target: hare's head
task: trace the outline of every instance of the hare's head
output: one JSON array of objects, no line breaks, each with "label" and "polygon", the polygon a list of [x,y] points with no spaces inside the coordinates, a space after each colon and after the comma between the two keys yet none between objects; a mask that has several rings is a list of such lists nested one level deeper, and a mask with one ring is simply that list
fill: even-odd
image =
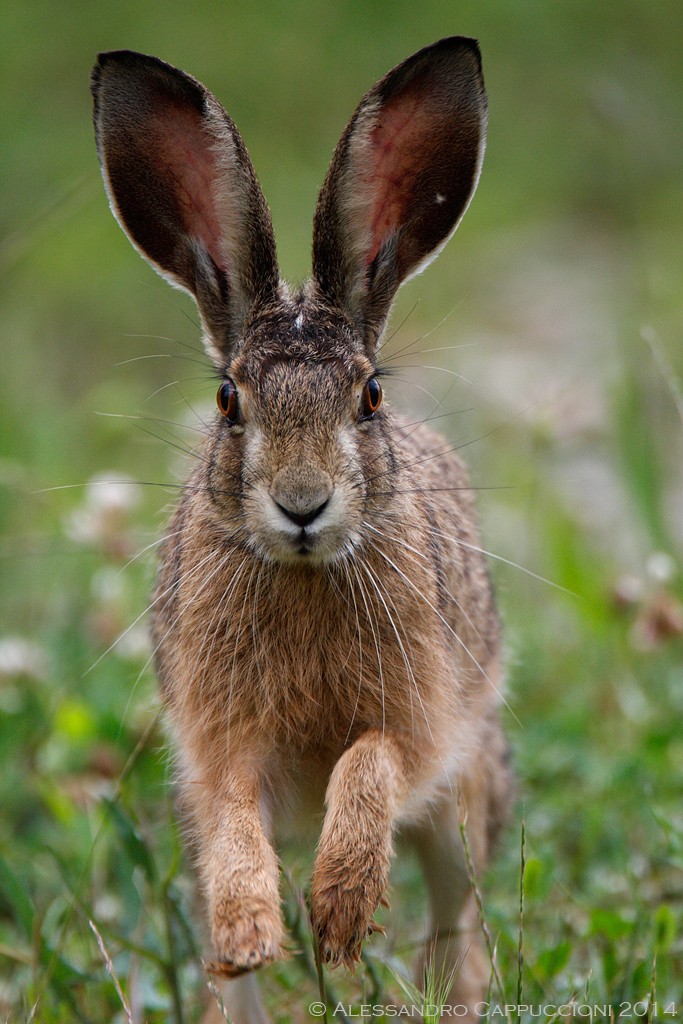
[{"label": "hare's head", "polygon": [[202,320],[206,347],[220,376],[217,418],[205,474],[206,500],[227,530],[264,556],[280,561],[321,562],[333,559],[363,540],[363,523],[391,502],[397,461],[375,360],[378,343],[397,287],[438,253],[455,229],[476,187],[484,148],[486,104],[477,45],[469,39],[448,38],[416,53],[375,85],[362,100],[340,140],[319,197],[314,223],[312,280],[293,293],[280,281],[270,215],[241,136],[217,100],[198,81],[153,57],[122,51],[101,55],[92,77],[98,150],[112,209],[136,248],[168,281],[194,295]]}]

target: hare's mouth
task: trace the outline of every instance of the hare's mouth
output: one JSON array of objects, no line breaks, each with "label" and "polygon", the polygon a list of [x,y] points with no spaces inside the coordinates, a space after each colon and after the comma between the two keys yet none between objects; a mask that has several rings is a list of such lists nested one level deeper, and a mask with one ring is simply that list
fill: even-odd
[{"label": "hare's mouth", "polygon": [[302,536],[299,545],[297,549],[297,553],[301,556],[306,556],[312,553],[314,547],[310,544],[305,536],[305,532],[306,531],[302,530]]},{"label": "hare's mouth", "polygon": [[319,566],[336,561],[344,550],[354,543],[353,538],[349,538],[348,532],[340,523],[320,528],[305,527],[294,529],[266,530],[258,539],[258,545],[262,554],[269,560],[281,563],[314,566]]},{"label": "hare's mouth", "polygon": [[285,563],[292,563],[318,565],[335,560],[346,543],[346,538],[340,536],[338,531],[333,529],[318,530],[314,531],[309,528],[300,528],[296,534],[282,531],[275,535],[271,534],[266,541],[267,556],[273,560]]}]

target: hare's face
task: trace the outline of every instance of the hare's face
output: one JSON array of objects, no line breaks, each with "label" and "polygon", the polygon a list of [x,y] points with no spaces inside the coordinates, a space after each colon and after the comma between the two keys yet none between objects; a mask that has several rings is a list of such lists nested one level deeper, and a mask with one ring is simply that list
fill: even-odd
[{"label": "hare's face", "polygon": [[[249,546],[263,557],[277,561],[318,564],[336,559],[362,542],[364,517],[376,509],[381,499],[370,478],[383,475],[387,467],[386,412],[381,405],[381,389],[372,366],[344,319],[303,302],[281,303],[248,334],[238,356],[226,371],[226,382],[218,396],[224,422],[214,454],[211,483],[227,527],[233,531],[238,517],[240,532]],[[235,493],[238,479],[240,498],[238,511]]]}]

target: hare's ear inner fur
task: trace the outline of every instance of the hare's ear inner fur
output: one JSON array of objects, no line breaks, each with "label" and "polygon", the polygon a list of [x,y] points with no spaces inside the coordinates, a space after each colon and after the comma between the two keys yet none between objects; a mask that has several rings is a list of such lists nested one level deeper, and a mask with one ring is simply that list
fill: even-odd
[{"label": "hare's ear inner fur", "polygon": [[379,81],[362,100],[340,140],[318,200],[313,235],[313,273],[323,296],[344,308],[364,333],[369,350],[373,350],[398,286],[411,275],[420,271],[440,250],[458,225],[476,187],[484,151],[487,115],[486,98],[477,43],[461,36],[444,39],[414,54]]},{"label": "hare's ear inner fur", "polygon": [[196,297],[212,358],[222,366],[252,306],[273,299],[279,282],[271,217],[242,138],[222,106],[197,80],[158,59],[128,50],[100,54],[92,76],[95,127],[100,163],[113,212],[135,246],[164,277]]}]

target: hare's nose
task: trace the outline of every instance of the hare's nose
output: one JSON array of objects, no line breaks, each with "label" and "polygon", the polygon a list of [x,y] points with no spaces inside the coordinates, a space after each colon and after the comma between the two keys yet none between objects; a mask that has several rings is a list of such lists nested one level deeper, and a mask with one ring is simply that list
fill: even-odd
[{"label": "hare's nose", "polygon": [[305,513],[296,512],[277,501],[274,502],[280,510],[294,523],[302,528],[307,526],[315,520],[323,511],[327,506],[329,502],[329,497],[321,504]]},{"label": "hare's nose", "polygon": [[303,528],[311,524],[323,511],[328,505],[333,488],[332,481],[328,474],[321,471],[315,471],[307,467],[289,467],[279,471],[274,478],[270,490],[271,497],[277,507],[290,521]]}]

